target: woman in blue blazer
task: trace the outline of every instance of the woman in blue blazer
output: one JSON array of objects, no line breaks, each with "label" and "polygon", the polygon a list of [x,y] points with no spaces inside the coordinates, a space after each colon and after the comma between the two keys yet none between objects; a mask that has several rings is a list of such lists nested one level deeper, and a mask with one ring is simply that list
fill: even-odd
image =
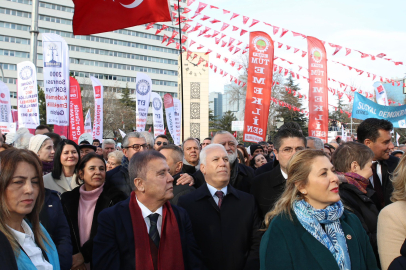
[{"label": "woman in blue blazer", "polygon": [[332,165],[327,157],[322,151],[314,150],[303,150],[293,156],[288,165],[288,177],[284,192],[272,210],[266,214],[265,219],[267,230],[262,239],[260,249],[260,256],[261,270],[279,269],[322,270],[378,270],[374,254],[368,238],[358,218],[352,213],[345,211],[338,192],[338,178],[334,173]]}]

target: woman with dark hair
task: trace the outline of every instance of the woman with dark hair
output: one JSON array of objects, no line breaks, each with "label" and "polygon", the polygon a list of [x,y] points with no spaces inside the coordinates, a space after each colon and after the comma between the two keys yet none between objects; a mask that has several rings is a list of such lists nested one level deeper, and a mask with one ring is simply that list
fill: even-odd
[{"label": "woman with dark hair", "polygon": [[121,191],[112,186],[108,187],[105,183],[106,167],[104,159],[95,153],[88,153],[81,161],[78,166],[78,176],[76,180],[78,186],[71,191],[65,192],[62,196],[62,203],[64,207],[65,214],[69,222],[70,229],[73,248],[72,265],[72,270],[82,270],[91,269],[93,244],[93,239],[97,232],[97,218],[100,212],[104,209],[110,207],[128,197]]},{"label": "woman with dark hair", "polygon": [[29,143],[28,150],[32,151],[38,156],[42,163],[42,173],[43,175],[47,174],[51,172],[53,168],[55,150],[54,152],[54,146],[53,142],[51,138],[45,135],[36,135],[32,137],[31,136]]},{"label": "woman with dark hair", "polygon": [[45,188],[57,191],[62,194],[67,191],[71,191],[73,189],[78,186],[76,179],[77,177],[76,173],[78,164],[80,162],[79,147],[75,142],[70,140],[64,139],[57,145],[53,164],[54,164],[52,172],[44,176],[44,182]]},{"label": "woman with dark hair", "polygon": [[242,163],[243,164],[247,166],[249,166],[249,155],[245,147],[241,145],[238,145],[237,148],[237,150],[241,152],[243,155],[244,159]]},{"label": "woman with dark hair", "polygon": [[267,163],[267,161],[264,155],[262,154],[257,154],[251,159],[250,163],[250,167],[254,169],[255,170]]},{"label": "woman with dark hair", "polygon": [[[0,230],[5,236],[13,249],[18,269],[28,269],[59,270],[60,267],[57,250],[50,236],[43,226],[39,223],[39,215],[44,199],[44,190],[41,166],[41,162],[37,156],[30,151],[21,149],[9,149],[0,153],[0,166],[1,170],[0,177]],[[2,270],[5,265],[0,261]],[[3,246],[0,247],[3,253]]]}]

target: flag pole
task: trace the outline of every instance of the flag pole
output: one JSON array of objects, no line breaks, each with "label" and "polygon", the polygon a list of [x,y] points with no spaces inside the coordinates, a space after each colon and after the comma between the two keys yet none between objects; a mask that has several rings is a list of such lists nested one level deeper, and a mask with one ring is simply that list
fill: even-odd
[{"label": "flag pole", "polygon": [[179,29],[179,34],[180,34],[179,38],[180,48],[179,47],[180,55],[180,66],[181,64],[180,71],[181,75],[180,86],[181,100],[182,118],[182,142],[184,139],[184,107],[183,88],[183,64],[182,45],[182,33],[181,28],[180,9],[180,0],[178,0],[178,11]]}]

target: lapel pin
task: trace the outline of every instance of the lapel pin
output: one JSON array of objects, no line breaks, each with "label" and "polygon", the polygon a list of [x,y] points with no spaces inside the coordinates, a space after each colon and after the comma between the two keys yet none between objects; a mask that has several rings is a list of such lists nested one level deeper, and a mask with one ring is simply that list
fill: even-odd
[{"label": "lapel pin", "polygon": [[346,237],[349,241],[350,240],[352,239],[352,236],[349,234],[347,234]]}]

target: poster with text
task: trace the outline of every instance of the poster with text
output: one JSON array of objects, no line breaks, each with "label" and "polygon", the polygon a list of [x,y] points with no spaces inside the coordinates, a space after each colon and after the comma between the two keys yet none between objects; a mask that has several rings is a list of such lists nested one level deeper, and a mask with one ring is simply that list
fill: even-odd
[{"label": "poster with text", "polygon": [[17,64],[17,98],[18,120],[18,128],[24,127],[30,129],[34,129],[40,124],[39,117],[38,97],[37,80],[37,76],[36,69],[32,62],[27,61]]},{"label": "poster with text", "polygon": [[91,79],[94,92],[94,96],[95,106],[94,113],[93,134],[93,139],[98,139],[101,143],[103,140],[103,95],[104,91],[103,90],[103,86],[100,81],[96,78],[92,76],[90,76],[90,80]]},{"label": "poster with text", "polygon": [[153,118],[154,138],[155,138],[159,135],[165,134],[164,133],[164,128],[163,107],[163,101],[161,97],[158,93],[152,92],[150,97],[152,105],[153,111]]}]

